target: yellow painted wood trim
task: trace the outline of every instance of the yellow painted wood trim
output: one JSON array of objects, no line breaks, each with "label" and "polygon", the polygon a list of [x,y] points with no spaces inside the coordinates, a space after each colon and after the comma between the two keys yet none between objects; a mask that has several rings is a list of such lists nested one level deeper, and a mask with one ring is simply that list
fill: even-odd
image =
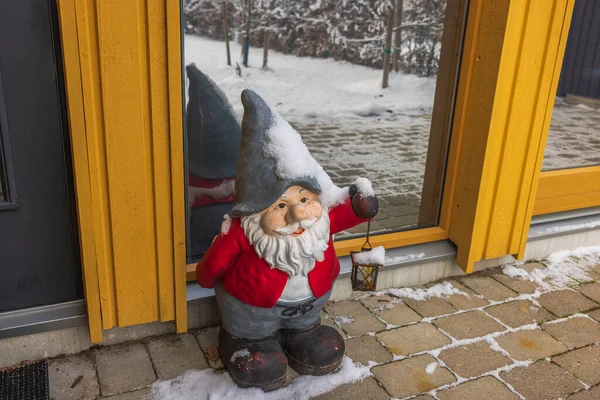
[{"label": "yellow painted wood trim", "polygon": [[[147,17],[146,29],[148,37],[148,45],[146,53],[147,69],[150,86],[149,95],[150,109],[152,117],[149,125],[152,154],[154,165],[160,165],[161,160],[171,160],[170,147],[170,117],[169,108],[164,99],[169,92],[169,80],[165,68],[164,58],[167,54],[167,43],[168,39],[166,15],[166,1],[149,1],[145,10]],[[168,168],[153,168],[152,174],[154,207],[156,216],[155,233],[157,243],[173,243],[173,224],[172,215],[173,199],[165,189],[171,187],[172,164]],[[174,250],[173,246],[155,246],[156,255],[158,274],[159,318],[162,322],[175,320],[175,300]],[[177,90],[180,86],[175,86],[172,90]]]},{"label": "yellow painted wood trim", "polygon": [[[424,243],[447,239],[449,234],[439,227],[431,227],[386,234],[371,236],[370,242],[373,247],[382,246],[387,249]],[[349,255],[351,251],[359,251],[365,242],[365,238],[356,238],[354,239],[343,240],[334,242],[334,248],[338,257]],[[187,276],[187,281],[196,281],[195,270],[196,264],[186,264]]]},{"label": "yellow painted wood trim", "polygon": [[540,199],[536,200],[534,209],[533,210],[533,215],[541,215],[553,213],[600,206],[600,191],[598,192],[594,192],[574,194],[556,197],[549,199]]},{"label": "yellow painted wood trim", "polygon": [[[378,246],[382,246],[387,249],[396,247],[400,247],[448,239],[448,233],[439,227],[431,227],[392,233],[370,236],[370,242],[373,247]],[[349,255],[351,251],[359,251],[365,242],[365,238],[356,238],[354,239],[343,240],[334,242],[334,247],[338,257]]]},{"label": "yellow painted wood trim", "polygon": [[468,59],[473,68],[466,103],[456,116],[462,137],[459,144],[455,186],[449,209],[451,214],[449,236],[457,245],[457,262],[466,272],[470,272],[477,261],[519,253],[531,217],[528,211],[535,184],[536,168],[547,134],[546,121],[549,103],[553,101],[556,88],[556,68],[565,34],[564,23],[569,10],[569,0],[528,0],[519,2],[504,2],[482,1],[475,51],[477,57]]},{"label": "yellow painted wood trim", "polygon": [[549,199],[571,194],[582,194],[592,192],[600,191],[600,166],[585,167],[541,172],[540,177],[539,186],[536,199]]},{"label": "yellow painted wood trim", "polygon": [[99,285],[98,281],[95,246],[93,209],[92,211],[86,136],[86,127],[83,103],[81,72],[79,62],[79,46],[77,38],[77,25],[74,0],[59,0],[58,7],[65,78],[65,88],[69,121],[69,126],[76,196],[76,203],[79,228],[79,235],[86,305],[91,343],[99,343],[103,339],[102,320]]},{"label": "yellow painted wood trim", "polygon": [[440,227],[444,230],[448,232],[451,222],[453,203],[459,169],[459,155],[462,151],[462,145],[464,140],[465,120],[467,116],[467,102],[469,98],[474,69],[477,53],[477,47],[480,21],[483,1],[472,1],[469,6],[463,46],[463,54],[455,103],[455,107],[447,165],[442,198],[442,204],[440,214]]},{"label": "yellow painted wood trim", "polygon": [[[76,172],[82,243],[86,284],[86,299],[99,317],[90,322],[93,341],[102,340],[102,329],[175,319],[178,333],[187,329],[187,314],[185,286],[185,214],[183,156],[183,118],[180,2],[176,0],[138,0],[130,2],[100,2],[93,0],[60,0],[58,5],[66,41],[65,72],[70,86],[68,90],[70,123],[73,127],[73,154]],[[93,298],[94,279],[97,301]],[[95,260],[88,262],[93,253]]]},{"label": "yellow painted wood trim", "polygon": [[[555,25],[559,25],[562,19],[559,35],[559,41],[554,62],[552,78],[548,83],[549,87],[548,98],[546,106],[545,114],[542,121],[542,135],[535,160],[534,173],[531,183],[531,190],[527,199],[527,206],[525,210],[525,219],[526,223],[520,235],[518,252],[516,256],[519,259],[524,259],[531,218],[535,213],[538,203],[537,199],[539,195],[542,174],[541,172],[554,105],[554,100],[560,78],[560,73],[565,53],[575,0],[567,0],[563,13],[559,12],[555,14]],[[513,232],[516,236],[519,232]]]},{"label": "yellow painted wood trim", "polygon": [[536,199],[533,209],[533,215],[541,215],[551,213],[591,207],[600,206],[600,166],[587,167],[543,172],[540,175]]},{"label": "yellow painted wood trim", "polygon": [[184,158],[183,127],[183,76],[182,72],[183,64],[181,46],[182,23],[181,18],[181,2],[177,0],[166,0],[167,40],[167,57],[170,135],[172,209],[173,243],[173,256],[175,291],[175,313],[176,329],[179,334],[187,331],[186,273],[185,265],[186,259],[185,234],[185,191],[184,168],[183,162]]},{"label": "yellow painted wood trim", "polygon": [[96,10],[93,0],[75,0],[76,22],[79,46],[84,112],[86,124],[87,150],[89,165],[89,176],[91,188],[91,205],[95,222],[93,235],[95,239],[98,277],[101,299],[102,320],[104,329],[109,329],[117,325],[114,274],[112,266],[113,261],[112,242],[109,232],[111,221],[108,201],[104,193],[108,192],[106,170],[106,154],[103,149],[104,133],[103,110],[101,98],[101,83],[100,83],[98,38],[96,24]]}]

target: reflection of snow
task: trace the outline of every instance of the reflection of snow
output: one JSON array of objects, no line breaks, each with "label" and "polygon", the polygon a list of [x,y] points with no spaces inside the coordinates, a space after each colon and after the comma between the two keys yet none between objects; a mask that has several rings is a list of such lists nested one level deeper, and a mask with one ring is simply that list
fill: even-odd
[{"label": "reflection of snow", "polygon": [[[225,43],[191,35],[185,35],[185,55],[186,65],[194,61],[199,69],[211,77],[226,94],[240,116],[243,112],[240,100],[241,90],[248,88],[253,89],[274,106],[283,118],[291,122],[324,121],[332,120],[337,124],[344,123],[347,119],[401,112],[417,113],[430,112],[433,102],[435,79],[392,73],[390,77],[390,88],[381,90],[381,70],[325,59],[300,58],[271,51],[269,55],[269,69],[262,70],[262,49],[251,49],[249,64],[252,68],[242,68],[242,76],[238,77],[235,72],[235,65],[229,68],[226,64]],[[236,43],[231,43],[231,54],[240,55],[240,46]]]}]

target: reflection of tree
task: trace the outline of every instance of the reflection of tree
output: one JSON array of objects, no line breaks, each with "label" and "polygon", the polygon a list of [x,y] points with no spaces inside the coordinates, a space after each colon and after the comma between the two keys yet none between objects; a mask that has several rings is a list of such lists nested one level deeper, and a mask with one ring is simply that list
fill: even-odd
[{"label": "reflection of tree", "polygon": [[[387,15],[392,11],[397,0],[252,0],[252,19],[249,31],[251,45],[256,47],[263,46],[265,29],[269,32],[269,49],[298,56],[329,57],[378,68],[382,67]],[[403,0],[402,23],[394,28],[401,30],[401,43],[400,68],[404,71],[421,75],[433,75],[437,72],[446,0]],[[185,33],[193,33],[221,40],[225,35],[223,23],[222,0],[185,0]],[[246,0],[228,0],[228,21],[231,32],[240,44],[246,31]]]}]

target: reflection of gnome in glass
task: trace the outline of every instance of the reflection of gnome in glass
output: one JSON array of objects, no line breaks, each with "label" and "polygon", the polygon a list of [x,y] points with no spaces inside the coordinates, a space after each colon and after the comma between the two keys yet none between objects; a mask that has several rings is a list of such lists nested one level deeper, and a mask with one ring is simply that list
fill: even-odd
[{"label": "reflection of gnome in glass", "polygon": [[337,187],[309,153],[299,134],[254,92],[247,90],[242,93],[242,101],[245,109],[242,126],[242,138],[237,168],[236,189],[237,201],[214,241],[196,268],[197,280],[202,287],[214,287],[221,314],[222,324],[219,339],[220,355],[233,380],[242,387],[258,387],[266,391],[276,389],[284,383],[288,364],[301,374],[322,375],[332,372],[341,364],[345,348],[343,339],[335,329],[320,324],[320,312],[329,299],[333,283],[339,273],[340,267],[333,248],[332,235],[362,223],[375,216],[378,210],[378,202],[367,180],[343,189]]},{"label": "reflection of gnome in glass", "polygon": [[215,235],[219,231],[223,216],[231,210],[235,201],[234,180],[241,133],[241,129],[232,107],[223,93],[216,84],[200,71],[194,64],[186,66],[189,83],[189,98],[186,117],[187,128],[188,170],[188,199],[190,207],[190,257],[200,256],[207,250]]}]

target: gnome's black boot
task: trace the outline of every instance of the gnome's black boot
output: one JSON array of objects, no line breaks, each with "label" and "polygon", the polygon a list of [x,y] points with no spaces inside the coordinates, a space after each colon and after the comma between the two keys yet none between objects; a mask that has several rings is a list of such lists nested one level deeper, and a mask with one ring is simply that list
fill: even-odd
[{"label": "gnome's black boot", "polygon": [[319,323],[311,327],[304,329],[282,329],[280,332],[280,338],[282,346],[288,358],[289,365],[295,370],[301,374],[308,375],[324,375],[336,370],[341,363],[345,349],[345,345],[342,337],[334,328],[322,325]]},{"label": "gnome's black boot", "polygon": [[234,337],[221,328],[219,335],[219,350],[221,358],[235,383],[242,387],[254,387],[262,389],[266,392],[274,390],[285,384],[288,361],[280,346],[276,336],[253,340]]}]

